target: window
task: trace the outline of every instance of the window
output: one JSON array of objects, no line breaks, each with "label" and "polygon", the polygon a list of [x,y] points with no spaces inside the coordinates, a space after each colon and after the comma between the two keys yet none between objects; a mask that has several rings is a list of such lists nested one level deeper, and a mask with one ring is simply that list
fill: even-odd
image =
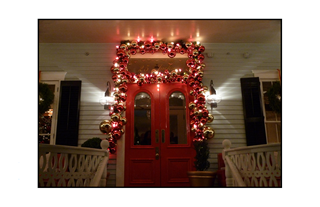
[{"label": "window", "polygon": [[171,93],[169,100],[169,118],[170,140],[170,144],[187,144],[186,115],[186,107],[185,98],[184,94],[178,91]]},{"label": "window", "polygon": [[43,72],[39,71],[39,78],[40,82],[48,84],[50,88],[54,93],[54,101],[49,110],[42,115],[44,116],[39,117],[38,124],[38,142],[41,143],[52,144],[56,144],[56,136],[57,120],[58,116],[59,94],[59,89],[61,80],[64,80],[66,73],[67,72]]},{"label": "window", "polygon": [[263,105],[263,109],[265,120],[265,126],[267,141],[267,143],[280,143],[281,141],[281,114],[275,113],[271,108],[269,104],[268,96],[267,95],[267,91],[271,88],[275,81],[268,81],[262,80],[261,83],[262,97],[264,98],[262,99]]},{"label": "window", "polygon": [[55,135],[57,119],[58,104],[59,92],[58,93],[59,88],[58,86],[59,82],[57,81],[42,81],[40,82],[48,84],[50,89],[54,94],[54,101],[51,105],[49,110],[39,117],[38,124],[38,141],[39,143],[50,144],[55,144]]},{"label": "window", "polygon": [[267,92],[274,83],[279,81],[279,75],[280,77],[279,71],[275,70],[254,70],[252,71],[255,77],[259,77],[261,89],[262,100],[263,110],[265,122],[265,128],[267,140],[267,143],[281,143],[281,114],[278,114],[273,111],[272,110],[269,104],[268,95],[267,97]]},{"label": "window", "polygon": [[141,92],[136,95],[134,103],[134,134],[135,132],[134,139],[134,145],[151,145],[151,98],[148,93],[143,92]]}]

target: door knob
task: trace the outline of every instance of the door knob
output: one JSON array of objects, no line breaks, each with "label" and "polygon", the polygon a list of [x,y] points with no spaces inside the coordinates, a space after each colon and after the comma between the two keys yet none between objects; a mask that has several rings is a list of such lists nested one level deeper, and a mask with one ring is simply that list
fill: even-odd
[{"label": "door knob", "polygon": [[156,147],[155,150],[155,156],[156,160],[159,160],[160,155],[159,152],[159,147]]},{"label": "door knob", "polygon": [[162,138],[162,143],[166,142],[165,141],[165,130],[163,128],[161,132]]}]

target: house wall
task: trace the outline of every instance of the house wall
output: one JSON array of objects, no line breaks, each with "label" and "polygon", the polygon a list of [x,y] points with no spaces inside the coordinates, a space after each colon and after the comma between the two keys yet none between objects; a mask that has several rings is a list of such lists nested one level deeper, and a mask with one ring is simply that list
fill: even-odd
[{"label": "house wall", "polygon": [[[234,147],[246,146],[246,142],[243,116],[241,92],[240,81],[240,77],[252,76],[252,70],[273,70],[280,69],[281,64],[280,44],[244,44],[240,43],[232,44],[203,44],[206,48],[205,53],[208,53],[204,61],[206,65],[204,72],[203,82],[205,86],[210,86],[210,80],[213,80],[214,86],[218,94],[222,96],[222,100],[215,109],[211,112],[214,116],[214,121],[207,125],[212,127],[216,133],[215,138],[209,140],[210,154],[209,160],[211,164],[209,170],[217,170],[217,154],[222,151],[222,140],[229,139]],[[82,44],[39,44],[39,70],[44,71],[63,71],[67,72],[65,80],[82,80],[80,115],[79,137],[78,144],[80,145],[88,139],[95,137],[106,138],[99,130],[99,123],[105,119],[109,119],[107,112],[99,103],[99,99],[103,97],[107,81],[112,82],[110,68],[115,57],[116,47],[117,43],[113,44]],[[116,186],[116,155],[111,155],[108,168],[111,174],[108,182],[108,186]],[[250,58],[244,58],[242,54],[246,52],[250,54]]]}]

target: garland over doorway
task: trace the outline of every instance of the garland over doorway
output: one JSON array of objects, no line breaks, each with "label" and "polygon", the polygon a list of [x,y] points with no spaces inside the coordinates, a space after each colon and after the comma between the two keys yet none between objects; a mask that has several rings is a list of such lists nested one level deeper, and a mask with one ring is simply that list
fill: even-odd
[{"label": "garland over doorway", "polygon": [[[123,114],[126,109],[127,92],[128,88],[127,83],[135,83],[141,86],[144,84],[158,84],[158,89],[162,83],[181,83],[188,84],[192,89],[190,91],[190,95],[194,96],[194,101],[189,103],[190,115],[190,126],[193,133],[193,142],[200,142],[214,137],[215,131],[211,128],[205,125],[205,124],[213,121],[213,115],[210,114],[205,105],[205,94],[208,90],[208,86],[203,86],[202,80],[203,74],[203,69],[205,68],[203,51],[205,51],[205,47],[198,42],[182,41],[169,43],[160,41],[148,40],[143,42],[138,39],[137,41],[122,41],[116,50],[116,57],[110,69],[113,74],[112,78],[115,84],[114,95],[115,99],[115,103],[110,111],[110,116],[111,120],[105,120],[100,123],[100,131],[105,134],[109,135],[108,138],[110,146],[109,149],[110,153],[115,153],[117,140],[121,138],[124,133],[123,127],[127,121]],[[127,67],[131,55],[135,55],[139,53],[141,54],[150,53],[162,53],[170,58],[174,58],[178,54],[186,54],[188,58],[186,62],[187,70],[175,69],[171,71],[165,70],[163,73],[153,69],[150,74],[145,74],[141,73],[137,74],[130,72]]]}]

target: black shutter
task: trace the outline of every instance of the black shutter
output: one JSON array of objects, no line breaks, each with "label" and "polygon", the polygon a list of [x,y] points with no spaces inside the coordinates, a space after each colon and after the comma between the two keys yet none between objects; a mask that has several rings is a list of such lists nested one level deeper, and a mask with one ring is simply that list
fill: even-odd
[{"label": "black shutter", "polygon": [[57,128],[56,145],[62,145],[77,146],[78,144],[79,119],[80,109],[81,82],[81,81],[61,81],[60,92],[60,96]]},{"label": "black shutter", "polygon": [[240,78],[241,84],[242,97],[243,103],[243,107],[245,126],[246,134],[247,146],[263,144],[266,144],[266,139],[264,119],[261,99],[260,82],[258,76],[253,78]]}]

